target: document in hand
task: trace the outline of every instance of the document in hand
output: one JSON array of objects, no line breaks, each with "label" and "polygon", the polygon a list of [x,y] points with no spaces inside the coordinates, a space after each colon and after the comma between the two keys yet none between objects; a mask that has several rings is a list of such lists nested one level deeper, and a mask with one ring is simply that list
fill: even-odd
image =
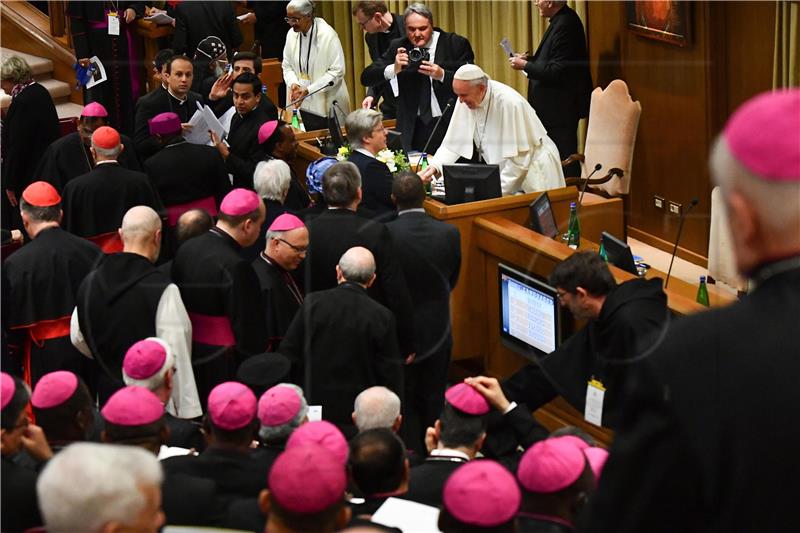
[{"label": "document in hand", "polygon": [[209,130],[215,133],[221,139],[227,136],[228,132],[216,116],[208,105],[202,106],[198,101],[197,105],[198,109],[190,119],[189,123],[191,130],[184,133],[184,138],[189,142],[193,144],[211,144]]}]

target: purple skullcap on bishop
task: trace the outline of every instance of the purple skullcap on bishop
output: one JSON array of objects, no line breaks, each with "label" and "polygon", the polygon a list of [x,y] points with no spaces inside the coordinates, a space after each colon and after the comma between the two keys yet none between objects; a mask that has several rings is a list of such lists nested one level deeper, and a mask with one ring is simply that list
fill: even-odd
[{"label": "purple skullcap on bishop", "polygon": [[145,380],[157,374],[163,367],[166,361],[167,355],[166,347],[160,342],[152,338],[148,338],[137,342],[130,347],[126,353],[122,364],[123,372],[129,377],[138,380]]},{"label": "purple skullcap on bishop", "polygon": [[458,383],[447,390],[445,394],[445,398],[449,404],[458,410],[470,415],[485,415],[490,411],[490,407],[486,399],[471,386],[465,383]]},{"label": "purple skullcap on bishop", "polygon": [[261,125],[258,131],[258,143],[262,144],[268,140],[274,133],[277,130],[279,123],[277,120],[271,120]]},{"label": "purple skullcap on bishop", "polygon": [[551,493],[559,491],[568,487],[578,480],[585,468],[587,460],[581,448],[577,446],[573,440],[562,437],[556,437],[539,441],[526,451],[521,460],[517,472],[517,476],[522,486],[528,491],[538,493]]},{"label": "purple skullcap on bishop", "polygon": [[170,112],[165,112],[157,115],[148,121],[150,135],[171,135],[181,132],[181,122],[179,117],[176,113]]},{"label": "purple skullcap on bishop", "polygon": [[268,483],[270,494],[282,508],[296,514],[311,514],[321,512],[343,499],[347,482],[344,464],[330,451],[324,447],[313,443],[305,444],[286,449],[274,462],[269,472]]},{"label": "purple skullcap on bishop", "polygon": [[453,472],[444,484],[442,500],[444,507],[455,519],[465,524],[482,527],[495,527],[508,522],[517,514],[521,500],[521,494],[514,476],[505,468],[492,460],[475,460],[465,464]]},{"label": "purple skullcap on bishop", "polygon": [[85,105],[81,113],[81,117],[94,118],[101,118],[108,117],[108,113],[106,109],[103,105],[98,102],[92,102],[86,105]]},{"label": "purple skullcap on bishop", "polygon": [[290,387],[282,385],[277,385],[267,390],[260,398],[258,404],[258,416],[260,421],[263,426],[272,427],[280,426],[289,422],[297,415],[302,406],[302,402],[297,392]]},{"label": "purple skullcap on bishop", "polygon": [[236,188],[227,194],[224,198],[220,206],[220,212],[230,216],[238,216],[247,214],[256,210],[262,202],[255,191],[242,188]]},{"label": "purple skullcap on bishop", "polygon": [[583,450],[583,451],[597,480],[599,480],[601,474],[609,455],[608,451],[599,447],[589,447]]},{"label": "purple skullcap on bishop", "polygon": [[732,156],[746,169],[753,174],[768,181],[779,182],[800,182],[800,89],[795,88],[763,93],[752,98],[740,106],[729,119],[722,134]]},{"label": "purple skullcap on bishop", "polygon": [[56,189],[49,183],[42,181],[36,181],[27,186],[22,193],[22,197],[29,205],[37,207],[48,207],[56,205],[60,203],[62,199]]},{"label": "purple skullcap on bishop", "polygon": [[570,443],[579,449],[584,450],[591,446],[584,440],[574,435],[564,435],[556,438],[563,439],[563,442]]},{"label": "purple skullcap on bishop", "polygon": [[32,406],[38,409],[47,409],[56,407],[62,404],[72,397],[78,387],[79,382],[77,376],[71,372],[67,371],[55,371],[42,376],[37,383],[33,391],[31,398],[31,402]]},{"label": "purple skullcap on bishop", "polygon": [[14,396],[16,387],[13,378],[8,374],[3,371],[0,375],[0,409],[5,409],[5,408]]},{"label": "purple skullcap on bishop", "polygon": [[288,213],[284,213],[277,217],[268,228],[268,230],[277,232],[282,231],[288,231],[300,228],[305,227],[304,222],[296,216]]},{"label": "purple skullcap on bishop", "polygon": [[287,450],[291,448],[311,443],[322,446],[331,452],[343,466],[347,462],[349,453],[349,446],[344,436],[338,428],[333,424],[327,421],[319,421],[309,422],[302,425],[293,432],[287,441],[286,446]]},{"label": "purple skullcap on bishop", "polygon": [[250,388],[239,382],[230,381],[217,385],[210,393],[208,399],[208,411],[211,421],[218,427],[224,430],[233,431],[243,428],[252,422],[256,415],[257,409],[257,400]]},{"label": "purple skullcap on bishop", "polygon": [[126,386],[116,392],[110,397],[101,411],[102,415],[106,422],[126,427],[147,425],[157,421],[164,415],[164,406],[158,397],[148,389],[138,386]]}]

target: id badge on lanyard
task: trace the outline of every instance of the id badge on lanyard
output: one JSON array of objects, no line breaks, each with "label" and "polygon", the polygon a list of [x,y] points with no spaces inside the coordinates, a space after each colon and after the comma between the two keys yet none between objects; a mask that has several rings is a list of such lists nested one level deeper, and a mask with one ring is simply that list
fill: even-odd
[{"label": "id badge on lanyard", "polygon": [[602,426],[602,418],[604,398],[606,390],[603,383],[593,377],[588,381],[587,386],[584,417],[586,421],[598,426]]},{"label": "id badge on lanyard", "polygon": [[115,36],[120,36],[120,20],[119,15],[117,11],[107,11],[108,31],[108,35]]}]

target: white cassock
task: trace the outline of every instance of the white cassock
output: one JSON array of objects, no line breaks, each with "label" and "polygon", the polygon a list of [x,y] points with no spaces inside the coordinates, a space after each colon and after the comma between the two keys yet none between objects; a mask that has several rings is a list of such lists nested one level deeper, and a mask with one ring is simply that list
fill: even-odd
[{"label": "white cassock", "polygon": [[311,93],[318,89],[326,86],[333,80],[333,85],[307,98],[301,105],[301,109],[326,117],[333,102],[337,101],[339,120],[343,123],[346,115],[349,111],[349,94],[344,80],[345,68],[345,61],[342,47],[336,31],[322,18],[315,18],[312,27],[306,35],[290,29],[287,35],[282,64],[284,81],[287,88],[287,104],[291,101],[289,88],[293,85],[304,87]]},{"label": "white cassock", "polygon": [[443,165],[455,163],[459,157],[473,158],[473,142],[486,163],[499,165],[502,191],[503,195],[552,189],[566,186],[557,147],[547,135],[546,130],[525,98],[512,88],[495,80],[488,80],[486,96],[478,107],[473,111],[460,101],[456,103],[448,129],[441,145],[429,162],[441,175]]}]

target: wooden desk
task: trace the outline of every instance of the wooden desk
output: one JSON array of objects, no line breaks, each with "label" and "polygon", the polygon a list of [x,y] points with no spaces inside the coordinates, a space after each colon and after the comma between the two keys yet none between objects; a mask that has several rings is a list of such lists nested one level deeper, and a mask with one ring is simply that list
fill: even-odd
[{"label": "wooden desk", "polygon": [[174,28],[170,25],[158,25],[153,22],[140,18],[135,21],[134,27],[136,34],[142,37],[144,48],[143,66],[145,74],[144,78],[148,87],[148,91],[152,91],[159,86],[153,82],[152,73],[152,67],[155,56],[159,50],[158,38],[170,36],[174,33]]},{"label": "wooden desk", "polygon": [[[460,230],[462,257],[462,263],[458,285],[451,295],[451,309],[454,344],[452,354],[454,360],[482,357],[487,353],[485,329],[487,317],[486,304],[485,262],[477,245],[475,219],[492,215],[502,215],[501,219],[509,220],[515,226],[529,224],[529,205],[540,193],[530,193],[488,200],[449,206],[433,199],[426,199],[424,206],[427,213],[435,218],[456,226]],[[621,232],[621,200],[616,200],[596,206],[585,205],[581,213],[583,233],[599,237],[601,230]],[[577,200],[578,190],[573,186],[547,191],[560,228],[565,230],[568,219],[569,203]]]},{"label": "wooden desk", "polygon": [[[471,268],[483,274],[483,279],[473,285],[469,295],[481,304],[470,307],[471,321],[471,342],[477,342],[483,347],[484,365],[487,374],[500,378],[508,377],[529,361],[503,345],[500,336],[498,265],[502,263],[546,278],[558,264],[575,252],[564,244],[536,233],[504,214],[477,217],[474,221],[472,233]],[[613,433],[585,422],[582,415],[560,397],[536,412],[536,418],[550,430],[566,425],[574,425],[586,430],[602,443],[609,445]],[[673,277],[666,291],[669,309],[679,316],[707,310],[695,301],[697,286]],[[719,292],[710,295],[711,306],[727,305],[736,301],[732,296]],[[611,265],[613,277],[620,283],[636,277]],[[597,250],[598,245],[582,238],[579,250]],[[649,279],[666,277],[663,272],[652,269],[645,276]]]}]

